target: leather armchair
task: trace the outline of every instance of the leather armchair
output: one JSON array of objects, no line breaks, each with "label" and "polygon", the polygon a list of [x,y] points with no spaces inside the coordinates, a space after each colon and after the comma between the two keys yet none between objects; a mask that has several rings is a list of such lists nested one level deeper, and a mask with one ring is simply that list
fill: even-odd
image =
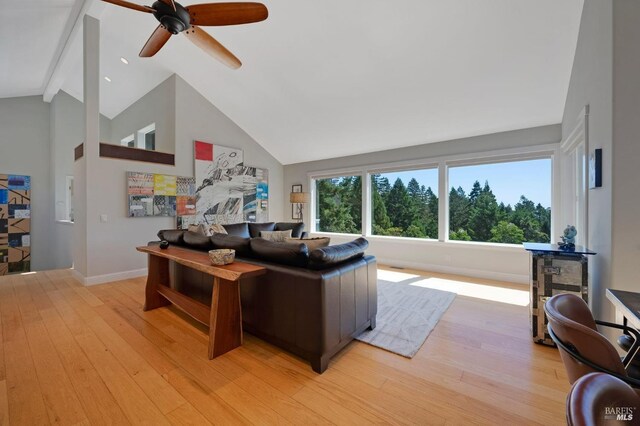
[{"label": "leather armchair", "polygon": [[[640,404],[640,398],[633,388],[621,380],[604,373],[590,373],[577,380],[572,387],[567,397],[566,404],[567,425],[572,426],[613,425],[624,425],[637,424],[638,420]],[[619,420],[618,415],[622,416]]]},{"label": "leather armchair", "polygon": [[[593,372],[603,372],[618,378],[636,388],[640,388],[640,380],[630,375],[627,369],[632,363],[640,348],[640,334],[635,330],[621,325],[595,320],[584,300],[573,294],[559,294],[549,299],[545,304],[544,308],[549,322],[548,331],[550,336],[559,348],[561,357],[571,383],[573,383],[583,376]],[[621,329],[635,336],[635,342],[627,354],[622,360],[614,347],[605,336],[598,332],[597,325]]]}]

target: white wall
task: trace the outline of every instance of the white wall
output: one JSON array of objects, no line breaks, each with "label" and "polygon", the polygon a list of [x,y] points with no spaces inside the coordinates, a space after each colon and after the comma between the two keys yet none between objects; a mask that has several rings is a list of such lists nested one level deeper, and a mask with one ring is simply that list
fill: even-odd
[{"label": "white wall", "polygon": [[[474,243],[426,241],[370,236],[370,251],[383,263],[403,267],[410,267],[442,272],[525,283],[529,280],[529,254],[520,247],[511,247]],[[557,144],[561,138],[561,125],[553,125],[529,129],[519,130],[456,140],[333,159],[288,165],[284,167],[284,199],[283,208],[288,220],[290,217],[291,205],[288,200],[288,195],[293,184],[302,184],[304,192],[309,190],[309,180],[308,173],[336,169],[346,169],[355,167],[412,160],[428,160],[434,158],[529,147],[540,145]],[[352,240],[354,236],[345,236],[331,235],[332,243]],[[311,218],[308,204],[304,213],[304,218]]]},{"label": "white wall", "polygon": [[[135,247],[157,239],[156,235],[159,229],[176,228],[176,218],[162,217],[129,218],[127,214],[126,171],[136,171],[183,176],[194,176],[193,140],[197,139],[214,143],[244,149],[245,164],[269,169],[270,189],[270,220],[282,219],[282,185],[283,167],[254,140],[190,86],[180,78],[168,79],[175,87],[175,167],[139,162],[105,158],[98,158],[88,172],[93,183],[88,190],[88,203],[95,212],[95,217],[88,217],[87,242],[88,259],[87,282],[92,283],[142,273],[146,265],[146,256],[135,251]],[[105,224],[97,219],[104,214],[109,218]],[[154,98],[147,98],[143,101],[155,102]]]},{"label": "white wall", "polygon": [[111,120],[110,127],[110,139],[101,138],[103,142],[120,145],[122,139],[153,123],[156,124],[155,151],[170,153],[175,153],[175,124],[176,120],[175,101],[175,75],[172,75]]},{"label": "white wall", "polygon": [[50,107],[39,97],[28,97],[0,99],[0,173],[27,175],[31,176],[31,201],[32,205],[31,230],[31,269],[35,271],[49,269],[57,267],[55,252],[57,245],[51,230],[53,226],[53,215],[52,211],[53,199],[50,181]]},{"label": "white wall", "polygon": [[[640,210],[640,200],[638,196],[640,177],[638,170],[640,163],[640,3],[634,0],[615,0],[613,7],[614,28],[613,37],[613,151],[607,154],[612,158],[611,182],[604,181],[612,191],[613,207],[612,216],[611,287],[631,291],[640,291]],[[605,305],[610,305],[609,301],[604,301]]]},{"label": "white wall", "polygon": [[180,77],[176,78],[176,148],[176,155],[180,151],[180,156],[176,156],[176,164],[184,170],[189,170],[188,176],[194,176],[193,141],[197,139],[206,142],[243,149],[245,165],[254,167],[267,168],[269,172],[269,221],[282,221],[286,218],[283,212],[283,177],[284,173],[282,164],[241,128]]},{"label": "white wall", "polygon": [[567,138],[574,128],[577,118],[586,104],[590,105],[589,125],[588,129],[590,149],[603,148],[603,187],[589,191],[589,244],[598,254],[590,258],[591,302],[595,315],[599,317],[611,315],[610,305],[604,297],[604,289],[611,286],[612,250],[611,246],[612,218],[612,158],[613,151],[612,126],[612,113],[613,97],[612,90],[613,68],[613,2],[609,0],[585,0],[576,53],[565,108],[562,126],[562,138]]}]

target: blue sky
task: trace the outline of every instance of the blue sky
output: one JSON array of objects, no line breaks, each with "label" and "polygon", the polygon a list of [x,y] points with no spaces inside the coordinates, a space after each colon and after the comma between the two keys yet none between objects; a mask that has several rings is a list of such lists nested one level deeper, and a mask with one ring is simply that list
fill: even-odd
[{"label": "blue sky", "polygon": [[[518,202],[521,195],[546,207],[551,207],[551,159],[540,159],[514,162],[456,167],[449,168],[449,188],[461,186],[468,196],[474,182],[478,180],[483,186],[486,179],[498,201],[513,205]],[[406,185],[411,178],[415,178],[421,184],[431,188],[437,195],[438,189],[438,169],[425,170],[384,173],[383,176],[387,177],[392,185],[399,176]]]}]

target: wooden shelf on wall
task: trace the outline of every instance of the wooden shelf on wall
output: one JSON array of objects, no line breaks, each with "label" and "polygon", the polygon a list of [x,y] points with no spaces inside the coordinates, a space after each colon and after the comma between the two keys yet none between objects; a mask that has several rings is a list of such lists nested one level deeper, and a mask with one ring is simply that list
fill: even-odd
[{"label": "wooden shelf on wall", "polygon": [[84,145],[83,143],[79,145],[74,149],[74,160],[76,161],[83,157],[84,155]]},{"label": "wooden shelf on wall", "polygon": [[[142,149],[104,143],[100,142],[99,157],[138,161],[175,166],[175,154],[145,150]],[[76,161],[84,156],[84,144],[81,144],[74,149],[74,157]]]}]

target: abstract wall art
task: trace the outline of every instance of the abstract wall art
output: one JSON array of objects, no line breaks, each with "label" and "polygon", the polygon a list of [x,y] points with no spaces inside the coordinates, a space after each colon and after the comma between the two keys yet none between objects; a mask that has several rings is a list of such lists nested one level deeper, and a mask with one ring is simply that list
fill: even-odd
[{"label": "abstract wall art", "polygon": [[[195,178],[137,172],[127,172],[128,217],[169,216],[173,217],[184,212],[195,214]],[[177,211],[180,205],[181,211]]]},{"label": "abstract wall art", "polygon": [[31,264],[31,243],[30,239],[31,227],[31,180],[29,176],[0,174],[0,275],[15,273],[29,272]]},{"label": "abstract wall art", "polygon": [[243,212],[244,184],[243,150],[216,145],[196,140],[195,145],[195,168],[196,190],[196,223],[204,223],[208,224],[219,223],[228,223],[243,222]]},{"label": "abstract wall art", "polygon": [[226,224],[246,221],[251,222],[259,222],[268,221],[268,200],[269,196],[268,177],[268,170],[244,165],[243,151],[235,148],[226,147],[200,141],[195,141],[194,148],[195,153],[196,207],[195,215],[186,215],[178,218],[178,228],[185,229],[190,224]]},{"label": "abstract wall art", "polygon": [[246,167],[246,172],[244,173],[243,208],[244,221],[251,222],[268,222],[268,200],[269,196],[268,175],[268,169],[252,167]]}]

